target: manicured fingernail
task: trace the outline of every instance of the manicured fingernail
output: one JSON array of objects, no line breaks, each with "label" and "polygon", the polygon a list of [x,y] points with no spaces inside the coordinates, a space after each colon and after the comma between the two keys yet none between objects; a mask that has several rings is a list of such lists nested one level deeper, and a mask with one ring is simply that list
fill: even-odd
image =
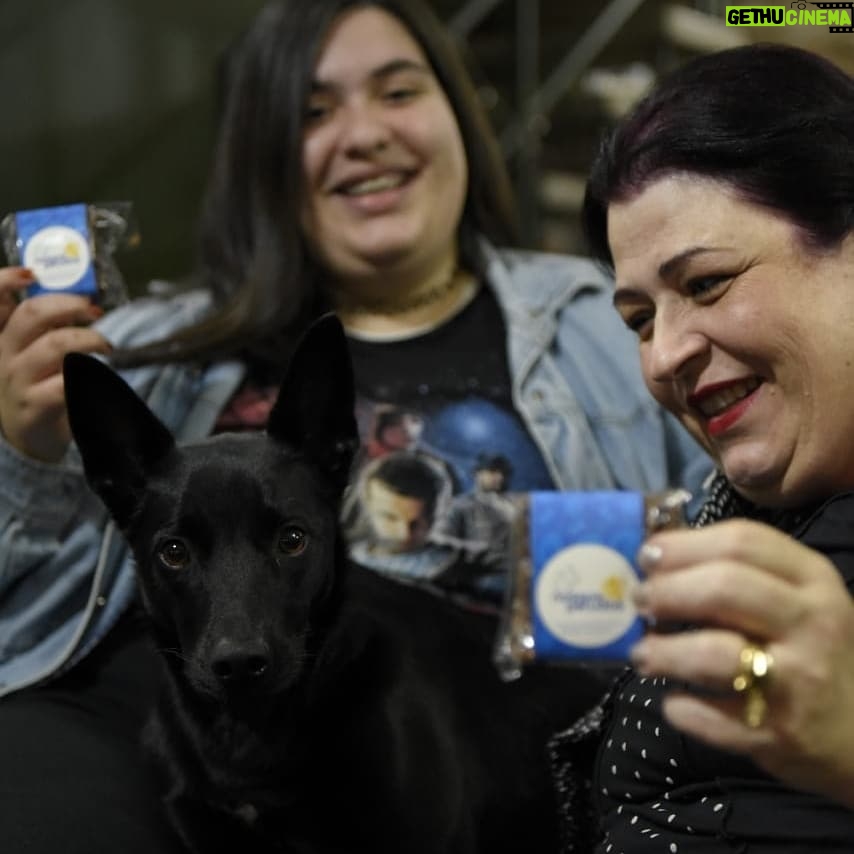
[{"label": "manicured fingernail", "polygon": [[663,553],[661,547],[657,545],[649,543],[644,543],[639,550],[637,556],[637,561],[640,567],[645,570],[652,569],[660,560]]}]

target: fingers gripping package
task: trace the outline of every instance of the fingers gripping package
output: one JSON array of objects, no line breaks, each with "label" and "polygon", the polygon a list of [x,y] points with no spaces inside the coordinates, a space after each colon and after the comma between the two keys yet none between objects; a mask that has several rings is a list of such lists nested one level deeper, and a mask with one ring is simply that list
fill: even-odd
[{"label": "fingers gripping package", "polygon": [[9,264],[24,266],[32,270],[36,280],[27,290],[26,296],[60,292],[85,295],[106,309],[112,308],[126,301],[128,297],[124,281],[113,257],[116,250],[123,246],[135,246],[140,238],[132,218],[132,206],[128,201],[97,204],[76,204],[21,211],[6,215],[0,222],[0,237]]},{"label": "fingers gripping package", "polygon": [[631,592],[642,576],[635,557],[644,540],[653,532],[685,526],[685,506],[691,495],[680,489],[652,495],[626,491],[592,492],[532,492],[513,495],[516,512],[511,535],[510,578],[494,659],[503,679],[517,679],[525,666],[538,662],[625,660],[644,630],[644,623],[632,604]]}]

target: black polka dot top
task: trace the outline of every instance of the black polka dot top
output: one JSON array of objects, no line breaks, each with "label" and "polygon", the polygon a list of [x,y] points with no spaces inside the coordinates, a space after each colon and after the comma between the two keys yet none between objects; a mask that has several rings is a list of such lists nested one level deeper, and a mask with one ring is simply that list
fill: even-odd
[{"label": "black polka dot top", "polygon": [[601,822],[602,839],[595,854],[722,854],[736,852],[755,854],[824,854],[828,851],[854,853],[854,811],[845,810],[818,796],[794,791],[778,783],[745,757],[713,749],[674,730],[661,715],[661,700],[668,687],[667,679],[632,676],[619,690],[598,759],[593,784],[593,793]]}]

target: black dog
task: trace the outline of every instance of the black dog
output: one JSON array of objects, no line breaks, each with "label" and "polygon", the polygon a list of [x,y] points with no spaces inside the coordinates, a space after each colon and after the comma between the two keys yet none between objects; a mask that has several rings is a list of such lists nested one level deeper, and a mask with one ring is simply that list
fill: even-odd
[{"label": "black dog", "polygon": [[490,854],[557,851],[557,822],[545,748],[550,733],[569,724],[600,696],[603,680],[587,670],[534,672],[515,683],[501,683],[490,661],[496,622],[463,611],[430,594],[347,564],[338,535],[339,502],[357,441],[351,369],[341,326],[330,316],[314,326],[298,348],[264,434],[224,434],[187,447],[177,447],[170,433],[116,374],[94,358],[72,353],[64,364],[69,417],[90,484],[101,497],[133,548],[141,593],[166,665],[164,692],[149,728],[148,740],[168,778],[167,809],[186,844],[198,854],[272,852],[396,854]]}]

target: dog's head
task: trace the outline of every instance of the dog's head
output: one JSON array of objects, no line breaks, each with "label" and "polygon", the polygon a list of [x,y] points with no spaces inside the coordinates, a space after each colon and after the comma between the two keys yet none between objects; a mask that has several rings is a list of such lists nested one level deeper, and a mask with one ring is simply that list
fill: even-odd
[{"label": "dog's head", "polygon": [[133,549],[143,599],[172,670],[183,671],[194,691],[221,701],[280,693],[299,680],[313,647],[313,635],[333,604],[343,568],[338,537],[339,502],[357,443],[352,372],[345,337],[339,322],[331,314],[316,322],[297,347],[264,434],[221,434],[194,444],[178,446],[169,431],[116,373],[96,358],[73,353],[65,358],[64,375],[69,419],[89,483],[107,507]]}]

